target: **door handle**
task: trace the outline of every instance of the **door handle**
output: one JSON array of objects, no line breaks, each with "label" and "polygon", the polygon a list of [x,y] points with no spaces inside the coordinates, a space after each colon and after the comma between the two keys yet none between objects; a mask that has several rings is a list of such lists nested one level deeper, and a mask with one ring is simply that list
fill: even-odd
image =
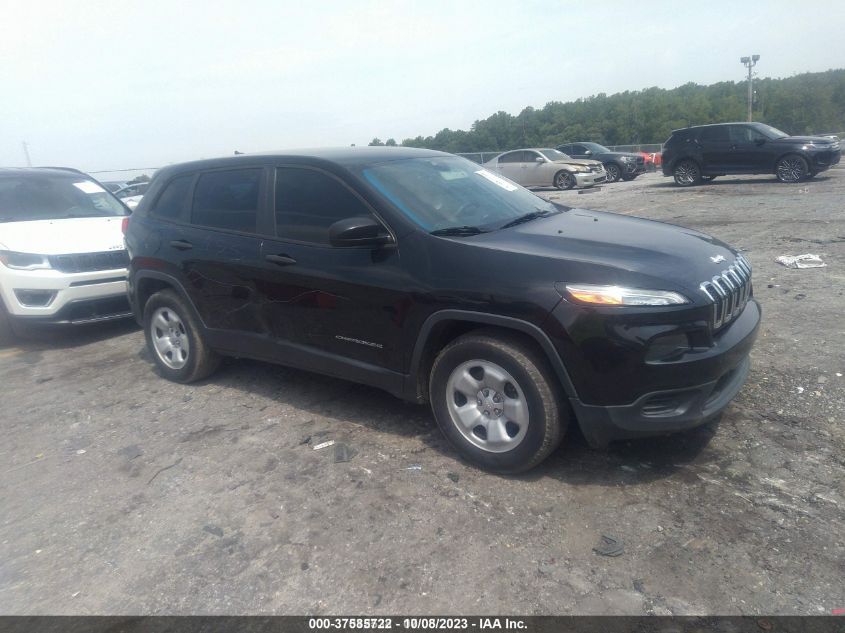
[{"label": "door handle", "polygon": [[286,255],[276,255],[270,254],[265,256],[265,259],[268,261],[282,266],[296,264],[296,260]]},{"label": "door handle", "polygon": [[179,250],[189,250],[193,248],[192,244],[190,242],[183,240],[174,240],[170,242],[170,246]]}]

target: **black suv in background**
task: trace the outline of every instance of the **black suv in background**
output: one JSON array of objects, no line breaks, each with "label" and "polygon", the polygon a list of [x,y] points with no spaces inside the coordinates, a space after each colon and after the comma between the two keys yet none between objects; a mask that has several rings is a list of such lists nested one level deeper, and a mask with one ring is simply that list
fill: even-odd
[{"label": "black suv in background", "polygon": [[646,168],[643,156],[635,153],[617,152],[596,143],[588,142],[578,142],[565,144],[557,146],[557,150],[574,158],[579,158],[595,160],[602,162],[606,170],[608,182],[615,182],[621,179],[628,181],[645,172]]},{"label": "black suv in background", "polygon": [[749,370],[749,353],[758,330],[760,311],[752,296],[750,265],[739,253],[708,235],[658,222],[555,205],[466,159],[430,150],[372,147],[239,156],[166,167],[158,172],[128,225],[125,239],[131,259],[129,297],[161,375],[177,382],[191,382],[212,374],[222,355],[262,359],[379,387],[414,403],[429,402],[441,429],[467,459],[496,472],[517,472],[537,465],[559,444],[569,423],[577,420],[591,445],[600,446],[615,438],[666,433],[692,427],[718,414],[739,391]]},{"label": "black suv in background", "polygon": [[663,175],[672,176],[679,186],[690,186],[713,180],[716,176],[732,174],[774,174],[780,182],[795,183],[810,178],[839,162],[841,152],[839,139],[827,137],[793,136],[765,124],[755,122],[704,125],[675,130],[664,145],[662,156]]}]

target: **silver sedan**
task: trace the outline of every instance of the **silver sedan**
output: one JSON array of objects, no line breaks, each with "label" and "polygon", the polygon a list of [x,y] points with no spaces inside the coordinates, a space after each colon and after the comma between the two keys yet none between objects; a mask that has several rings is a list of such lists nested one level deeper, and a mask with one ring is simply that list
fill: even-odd
[{"label": "silver sedan", "polygon": [[574,187],[590,187],[607,181],[607,175],[601,162],[587,159],[575,159],[554,149],[546,148],[531,148],[506,152],[485,163],[484,167],[501,175],[525,187],[555,187],[559,189],[570,189]]}]

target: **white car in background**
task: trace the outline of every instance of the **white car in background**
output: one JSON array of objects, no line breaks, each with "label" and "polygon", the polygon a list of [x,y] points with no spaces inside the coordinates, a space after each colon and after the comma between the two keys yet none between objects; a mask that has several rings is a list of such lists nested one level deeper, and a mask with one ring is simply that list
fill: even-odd
[{"label": "white car in background", "polygon": [[134,211],[140,202],[144,195],[136,195],[134,196],[123,197],[122,201],[130,210]]},{"label": "white car in background", "polygon": [[123,241],[122,226],[129,213],[126,207],[98,183],[79,171],[59,168],[38,168],[34,169],[0,169],[0,345],[13,342],[17,325],[25,323],[42,324],[79,324],[131,316],[126,293],[128,258]]},{"label": "white car in background", "polygon": [[141,182],[124,186],[113,193],[118,198],[131,210],[135,209],[149,186],[149,182]]},{"label": "white car in background", "polygon": [[555,187],[563,190],[578,187],[588,188],[607,181],[607,176],[602,162],[586,159],[575,159],[557,150],[549,148],[529,148],[506,152],[485,163],[484,167],[525,187]]}]

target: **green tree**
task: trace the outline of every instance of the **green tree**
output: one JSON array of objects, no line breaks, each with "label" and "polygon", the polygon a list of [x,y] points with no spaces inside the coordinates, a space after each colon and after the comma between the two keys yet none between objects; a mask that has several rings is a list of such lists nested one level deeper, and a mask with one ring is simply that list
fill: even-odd
[{"label": "green tree", "polygon": [[[502,151],[527,146],[553,146],[569,141],[590,140],[610,145],[661,143],[668,138],[672,130],[690,125],[744,120],[746,116],[746,82],[725,81],[706,86],[690,83],[671,89],[653,87],[609,95],[603,93],[569,102],[552,101],[540,109],[525,107],[517,116],[501,111],[474,122],[468,130],[443,129],[432,136],[419,136],[403,140],[400,145],[458,152]],[[806,134],[845,131],[845,68],[816,73],[807,73],[781,79],[763,79],[755,82],[754,118],[794,134]],[[369,144],[382,144],[378,138]]]}]

